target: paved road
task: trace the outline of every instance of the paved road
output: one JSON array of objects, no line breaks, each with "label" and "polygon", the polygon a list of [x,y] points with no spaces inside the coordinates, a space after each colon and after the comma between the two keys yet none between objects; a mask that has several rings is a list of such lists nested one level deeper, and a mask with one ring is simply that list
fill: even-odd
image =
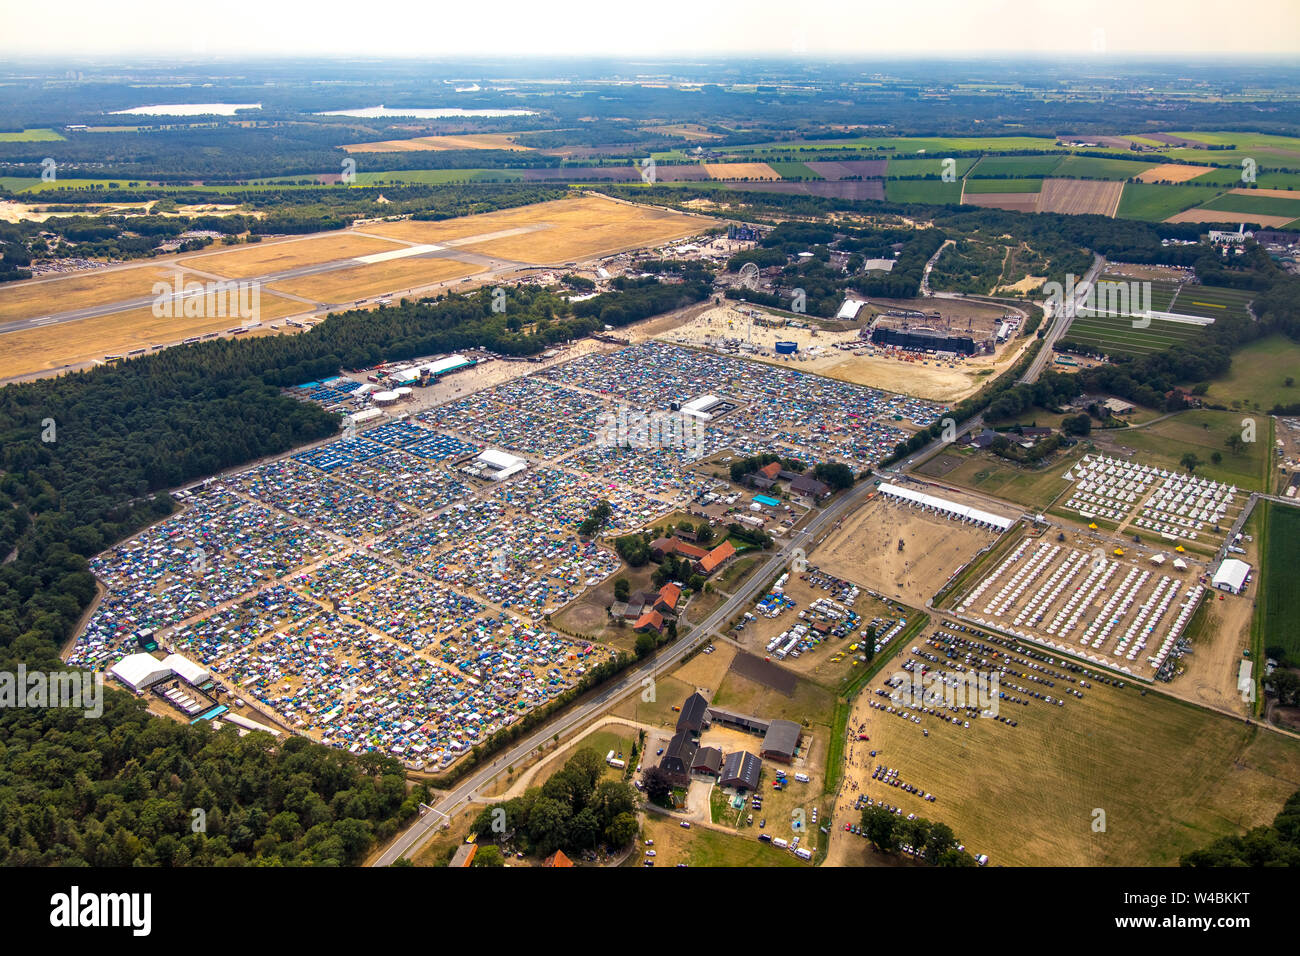
[{"label": "paved road", "polygon": [[1105,262],[1104,257],[1095,254],[1092,268],[1076,286],[1075,301],[1063,304],[1060,315],[1052,314],[1050,303],[1043,304],[1045,314],[1043,321],[1046,329],[1040,350],[1031,364],[1019,381],[1021,383],[1034,383],[1053,358],[1053,347],[1068,328],[1073,317],[1086,298],[1086,292],[1095,282]]},{"label": "paved road", "polygon": [[577,707],[566,711],[546,722],[488,764],[471,772],[433,805],[433,811],[428,812],[395,839],[371,865],[388,866],[400,858],[413,856],[436,831],[445,816],[459,810],[508,766],[512,766],[535,752],[545,742],[587,722],[619,700],[644,687],[643,681],[672,666],[697,647],[710,640],[713,632],[753,603],[757,591],[768,583],[789,561],[794,549],[801,546],[808,550],[817,533],[833,526],[838,519],[858,505],[874,490],[874,483],[868,481],[857,485],[841,498],[833,502],[750,575],[746,583],[702,622],[654,657],[635,665],[614,682]]}]

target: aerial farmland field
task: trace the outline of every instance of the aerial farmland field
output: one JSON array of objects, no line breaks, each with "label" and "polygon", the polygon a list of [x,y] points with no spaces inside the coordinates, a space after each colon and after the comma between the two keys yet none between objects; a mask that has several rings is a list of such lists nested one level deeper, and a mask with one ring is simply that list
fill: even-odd
[{"label": "aerial farmland field", "polygon": [[1190,185],[1185,186],[1145,183],[1128,183],[1123,190],[1116,215],[1120,218],[1136,219],[1151,222],[1166,221],[1176,214],[1189,209],[1217,195],[1218,191]]},{"label": "aerial farmland field", "polygon": [[984,156],[968,171],[967,176],[971,178],[1016,177],[1043,177],[1049,175],[1062,161],[1062,157],[1055,155],[1031,155],[1027,156]]},{"label": "aerial farmland field", "polygon": [[1093,214],[1114,217],[1125,183],[1117,181],[1049,178],[1043,181],[1038,211],[1068,214]]}]

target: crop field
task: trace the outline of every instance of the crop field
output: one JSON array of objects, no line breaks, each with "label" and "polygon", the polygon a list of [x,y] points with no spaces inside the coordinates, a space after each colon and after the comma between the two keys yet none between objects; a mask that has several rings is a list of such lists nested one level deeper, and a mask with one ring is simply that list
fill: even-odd
[{"label": "crop field", "polygon": [[1136,219],[1151,222],[1174,221],[1174,216],[1216,195],[1215,190],[1196,187],[1147,183],[1128,183],[1123,190],[1116,215],[1120,218]]},{"label": "crop field", "polygon": [[1239,166],[1213,167],[1191,181],[1198,185],[1208,184],[1242,189],[1248,194],[1258,193],[1267,195],[1269,190],[1281,190],[1282,197],[1300,198],[1300,171],[1275,171],[1257,172],[1254,188],[1247,187],[1242,180],[1242,170]]},{"label": "crop field", "polygon": [[0,132],[0,143],[29,142],[43,142],[64,141],[65,137],[52,129],[44,128],[36,128],[34,129],[26,129],[20,132]]},{"label": "crop field", "polygon": [[[937,157],[921,159],[917,158],[889,159],[886,172],[888,179],[915,176],[941,176],[943,172],[943,159]],[[953,174],[959,178],[966,175],[977,159],[973,157],[954,157]]]},{"label": "crop field", "polygon": [[1294,544],[1300,537],[1300,507],[1261,500],[1256,507],[1262,509],[1266,524],[1264,550],[1259,573],[1257,619],[1264,647],[1283,646],[1290,660],[1300,660],[1300,628],[1295,627],[1300,618],[1300,589],[1294,585],[1300,574],[1300,550]]},{"label": "crop field", "polygon": [[801,141],[797,143],[779,142],[722,148],[723,153],[751,153],[789,150],[793,147],[830,151],[889,150],[906,159],[920,152],[942,156],[947,152],[970,151],[1007,152],[1021,150],[1063,150],[1054,138],[1026,136],[989,137],[862,137],[847,139]]},{"label": "crop field", "polygon": [[314,275],[278,281],[269,287],[272,291],[281,291],[324,304],[346,304],[351,301],[384,293],[400,295],[405,291],[452,279],[470,276],[486,270],[483,266],[469,264],[447,257],[411,257],[345,268]]},{"label": "crop field", "polygon": [[[1252,132],[1197,132],[1186,134],[1187,138],[1213,145],[1230,145],[1236,147],[1231,153],[1220,152],[1208,153],[1202,150],[1171,150],[1169,154],[1180,153],[1192,153],[1201,161],[1225,162],[1240,168],[1240,159],[1248,157],[1255,159],[1259,166],[1270,166],[1300,170],[1300,138]],[[1183,136],[1175,132],[1174,136]]]},{"label": "crop field", "polygon": [[711,179],[720,180],[746,179],[751,180],[779,180],[781,176],[772,167],[765,163],[705,163],[704,167]]},{"label": "crop field", "polygon": [[806,165],[818,175],[829,180],[880,178],[884,176],[888,164],[887,160],[854,160],[850,161],[827,161],[811,162]]},{"label": "crop field", "polygon": [[1200,326],[1152,318],[1148,328],[1134,328],[1135,318],[1124,316],[1079,316],[1072,321],[1064,338],[1114,353],[1138,356],[1160,352],[1190,339],[1201,330]]},{"label": "crop field", "polygon": [[1227,316],[1248,317],[1247,307],[1256,295],[1251,291],[1241,290],[1196,284],[1184,284],[1173,302],[1173,307],[1168,310],[1181,314],[1215,318]]},{"label": "crop field", "polygon": [[1247,344],[1232,353],[1230,369],[1226,375],[1211,382],[1206,397],[1211,401],[1225,406],[1235,401],[1266,410],[1278,404],[1285,406],[1300,401],[1300,386],[1286,387],[1287,378],[1300,379],[1300,344],[1282,335],[1272,335]]},{"label": "crop field", "polygon": [[653,245],[699,232],[712,221],[673,212],[611,201],[595,196],[583,196],[439,222],[403,221],[365,226],[365,233],[414,242],[463,244],[475,252],[539,264],[601,254],[644,245]]},{"label": "crop field", "polygon": [[986,156],[980,159],[966,175],[973,178],[1002,177],[1042,177],[1051,174],[1063,158],[1055,155],[1031,155],[1029,156]]},{"label": "crop field", "polygon": [[[1117,180],[1123,180],[1149,173],[1152,169],[1152,164],[1147,162],[1099,157],[1070,155],[1061,159],[1059,163],[1052,171],[1053,177]],[[1175,167],[1181,169],[1187,167]]]},{"label": "crop field", "polygon": [[1208,226],[1214,225],[1225,228],[1234,228],[1244,223],[1253,223],[1265,228],[1284,228],[1294,221],[1292,217],[1216,210],[1200,207],[1184,211],[1170,216],[1162,221],[1170,223],[1202,223]]},{"label": "crop field", "polygon": [[1037,193],[1041,190],[1044,179],[973,179],[967,178],[965,185],[965,194],[968,196],[972,194],[1001,193],[1022,194]]},{"label": "crop field", "polygon": [[730,183],[729,188],[742,191],[772,192],[798,194],[853,200],[881,200],[885,198],[884,179],[867,179],[865,180],[817,180],[809,182],[790,181],[772,182]]},{"label": "crop field", "polygon": [[[1030,212],[1038,211],[1040,195],[1037,191],[1031,192],[1007,193],[1003,192],[983,193],[972,193],[968,191],[962,195],[962,203],[988,208],[997,208],[1011,211]],[[966,180],[967,185],[974,181]]]},{"label": "crop field", "polygon": [[1139,173],[1136,177],[1140,183],[1161,183],[1178,184],[1195,179],[1204,182],[1207,175],[1219,171],[1212,168],[1187,164],[1166,163],[1153,166],[1148,165],[1145,170]]},{"label": "crop field", "polygon": [[[174,343],[181,339],[213,332],[222,332],[241,325],[239,317],[191,318],[157,318],[150,308],[140,308],[97,317],[7,333],[0,337],[0,379],[40,372],[102,359],[111,354],[123,355],[135,349]],[[260,310],[262,323],[307,311],[307,307],[300,303],[274,295],[263,290],[260,295]]]},{"label": "crop field", "polygon": [[492,150],[531,151],[531,148],[514,144],[512,135],[488,133],[483,134],[427,136],[423,137],[346,145],[339,148],[353,154],[461,150]]},{"label": "crop field", "polygon": [[962,184],[960,180],[953,182],[944,182],[940,180],[903,180],[891,179],[886,181],[885,187],[886,197],[890,202],[908,203],[953,204],[960,202],[962,193]]},{"label": "crop field", "polygon": [[1038,211],[1068,214],[1094,214],[1114,217],[1125,184],[1119,181],[1067,179],[1053,178],[1043,181]]},{"label": "crop field", "polygon": [[327,235],[256,243],[226,250],[185,256],[178,260],[193,269],[237,279],[260,277],[304,266],[398,250],[402,245],[364,234],[336,233]]},{"label": "crop field", "polygon": [[824,178],[805,163],[799,162],[786,161],[784,162],[771,162],[766,164],[782,177],[788,179],[807,179],[814,180]]},{"label": "crop field", "polygon": [[1260,215],[1270,217],[1279,217],[1286,221],[1300,217],[1300,197],[1286,195],[1285,191],[1256,189],[1246,191],[1234,190],[1202,205],[1201,210],[1225,211],[1245,215]]}]

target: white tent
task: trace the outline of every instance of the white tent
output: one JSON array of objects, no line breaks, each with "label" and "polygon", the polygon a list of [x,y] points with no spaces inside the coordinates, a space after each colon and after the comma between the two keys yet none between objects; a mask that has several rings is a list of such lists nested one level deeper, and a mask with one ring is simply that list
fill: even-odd
[{"label": "white tent", "polygon": [[181,654],[173,653],[163,660],[162,664],[191,685],[197,686],[206,682],[210,676],[207,670],[193,661]]},{"label": "white tent", "polygon": [[124,657],[110,668],[110,673],[127,686],[136,691],[141,691],[170,676],[172,672],[171,668],[148,653],[141,652]]},{"label": "white tent", "polygon": [[1227,591],[1234,594],[1239,594],[1245,584],[1245,580],[1251,569],[1250,565],[1243,561],[1234,558],[1230,558],[1223,561],[1212,577],[1212,584],[1217,589]]}]

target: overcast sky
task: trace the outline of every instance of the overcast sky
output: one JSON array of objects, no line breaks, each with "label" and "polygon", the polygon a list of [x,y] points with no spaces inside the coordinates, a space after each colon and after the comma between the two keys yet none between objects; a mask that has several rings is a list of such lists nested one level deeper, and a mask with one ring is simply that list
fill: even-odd
[{"label": "overcast sky", "polygon": [[444,0],[388,0],[372,4],[346,0],[286,3],[281,0],[60,0],[56,3],[12,2],[5,5],[0,52],[11,55],[147,53],[183,57],[197,53],[258,56],[263,54],[437,56],[514,55],[673,56],[683,54],[791,53],[830,56],[938,53],[950,54],[1012,51],[1085,54],[1101,49],[1110,54],[1169,53],[1279,54],[1300,52],[1300,0],[1250,0],[1234,5],[1212,0],[882,0],[691,0],[687,2],[500,0],[467,3]]}]

